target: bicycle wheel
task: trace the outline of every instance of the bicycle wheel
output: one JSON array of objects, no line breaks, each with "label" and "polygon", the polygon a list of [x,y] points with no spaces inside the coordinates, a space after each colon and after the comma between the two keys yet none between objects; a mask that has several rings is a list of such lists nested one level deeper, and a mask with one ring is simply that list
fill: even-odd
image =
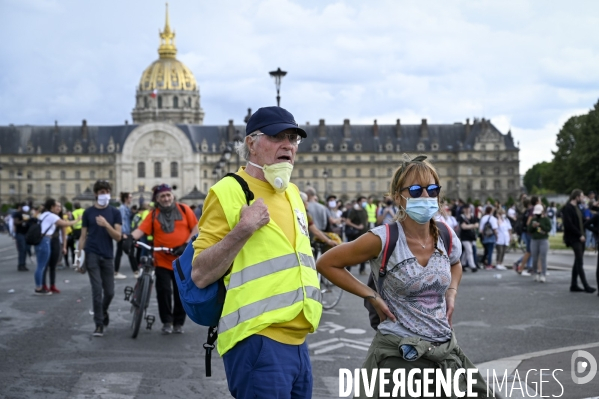
[{"label": "bicycle wheel", "polygon": [[321,298],[323,309],[327,310],[331,309],[338,304],[343,294],[343,290],[335,285],[323,276],[321,274],[320,279]]},{"label": "bicycle wheel", "polygon": [[136,338],[139,332],[145,309],[147,305],[150,288],[150,275],[144,274],[141,279],[138,287],[139,297],[135,298],[134,309],[133,319],[132,324],[133,329],[132,338]]}]

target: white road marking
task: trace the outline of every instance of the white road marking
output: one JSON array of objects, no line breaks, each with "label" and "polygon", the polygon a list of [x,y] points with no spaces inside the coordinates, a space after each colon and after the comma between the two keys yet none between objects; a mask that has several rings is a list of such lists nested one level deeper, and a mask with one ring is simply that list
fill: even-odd
[{"label": "white road marking", "polygon": [[323,314],[336,315],[340,315],[340,313],[334,310],[323,310],[322,312]]},{"label": "white road marking", "polygon": [[[313,343],[308,345],[310,350],[314,350],[314,355],[318,355],[320,354],[329,352],[343,347],[348,347],[365,351],[368,351],[370,343],[342,338],[335,338],[331,339]],[[314,349],[319,348],[321,349]]]},{"label": "white road marking", "polygon": [[348,334],[354,334],[356,335],[361,334],[365,334],[366,332],[366,331],[362,329],[355,328],[353,329],[346,329],[344,332]]},{"label": "white road marking", "polygon": [[124,372],[122,373],[83,373],[69,395],[68,399],[134,399],[142,379],[142,373]]}]

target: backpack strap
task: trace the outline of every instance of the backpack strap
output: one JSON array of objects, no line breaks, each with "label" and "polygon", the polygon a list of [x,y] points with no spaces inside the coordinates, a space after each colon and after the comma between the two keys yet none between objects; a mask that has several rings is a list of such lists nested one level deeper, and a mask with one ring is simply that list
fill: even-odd
[{"label": "backpack strap", "polygon": [[240,176],[234,173],[229,173],[224,176],[225,177],[233,177],[240,185],[245,194],[247,205],[249,206],[251,201],[254,199],[254,193],[250,190],[248,185],[246,181]]},{"label": "backpack strap", "polygon": [[[205,362],[206,376],[211,377],[211,352],[215,347],[215,343],[218,337],[218,325],[209,327],[207,339],[203,346],[206,352],[205,357]],[[250,190],[246,181],[239,175],[232,173],[228,173],[222,178],[229,177],[233,177],[240,185],[245,195],[247,205],[249,206],[251,201],[254,199],[254,193]],[[217,281],[218,285],[218,291],[217,293],[218,303],[225,303],[226,289],[224,285],[223,276]]]},{"label": "backpack strap", "polygon": [[386,267],[391,255],[395,249],[399,236],[399,229],[397,223],[398,222],[394,222],[390,224],[385,224],[386,232],[386,241],[383,250],[383,256],[381,262],[381,266],[379,270],[378,283],[377,285],[379,293],[382,298],[382,288],[384,281],[386,277],[387,271]]},{"label": "backpack strap", "polygon": [[451,255],[453,243],[453,236],[450,232],[450,227],[443,221],[435,221],[435,223],[439,231],[444,244],[445,249],[448,256]]}]

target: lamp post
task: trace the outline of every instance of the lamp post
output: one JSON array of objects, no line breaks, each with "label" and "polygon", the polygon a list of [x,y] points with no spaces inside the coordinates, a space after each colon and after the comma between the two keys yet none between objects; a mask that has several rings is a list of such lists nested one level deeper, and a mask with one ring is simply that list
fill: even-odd
[{"label": "lamp post", "polygon": [[21,171],[20,169],[17,173],[18,185],[18,203],[22,202],[21,201],[21,181],[23,176]]},{"label": "lamp post", "polygon": [[1,189],[1,173],[3,172],[1,172],[3,168],[3,167],[0,163],[0,205],[2,204]]},{"label": "lamp post", "polygon": [[280,106],[280,90],[281,80],[287,73],[286,71],[282,71],[280,67],[275,71],[273,71],[269,72],[270,76],[274,78],[277,91],[277,98],[276,96],[277,102],[277,106],[281,107]]},{"label": "lamp post", "polygon": [[325,168],[322,175],[324,179],[325,186],[324,189],[325,199],[327,198],[328,194],[328,183],[327,185],[328,177],[328,172],[326,168]]}]

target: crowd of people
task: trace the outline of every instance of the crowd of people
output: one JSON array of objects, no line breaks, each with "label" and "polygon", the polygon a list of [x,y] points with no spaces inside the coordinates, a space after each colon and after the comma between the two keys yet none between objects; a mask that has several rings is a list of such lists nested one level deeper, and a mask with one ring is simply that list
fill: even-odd
[{"label": "crowd of people", "polygon": [[[36,245],[35,295],[50,295],[61,291],[56,287],[55,268],[61,255],[89,277],[93,304],[94,336],[101,337],[110,320],[108,310],[114,294],[114,279],[128,278],[120,270],[121,259],[127,255],[133,275],[138,278],[141,252],[133,253],[132,241],[139,240],[174,249],[173,253],[159,253],[155,257],[156,292],[163,334],[182,333],[185,317],[171,263],[195,235],[191,278],[200,290],[221,280],[227,290],[218,327],[218,349],[224,363],[229,389],[235,398],[265,397],[311,398],[313,379],[306,336],[318,328],[322,312],[318,272],[341,288],[364,299],[376,332],[363,366],[369,370],[380,367],[395,369],[432,368],[458,369],[475,368],[458,345],[451,321],[463,272],[484,269],[507,270],[503,256],[510,245],[522,245],[526,253],[511,267],[522,276],[533,275],[536,282],[547,282],[548,238],[558,231],[557,218],[561,215],[565,242],[575,253],[570,291],[591,293],[596,290],[587,283],[581,257],[590,240],[599,233],[599,215],[593,192],[586,198],[581,190],[573,190],[568,203],[559,210],[552,204],[546,208],[537,196],[524,196],[511,206],[489,202],[478,206],[459,200],[444,202],[439,176],[425,156],[405,157],[394,173],[389,192],[383,199],[362,196],[348,202],[329,192],[321,204],[317,191],[310,187],[303,192],[289,182],[298,145],[306,135],[289,112],[279,107],[262,107],[248,119],[245,138],[237,150],[247,165],[237,170],[235,178],[225,177],[212,187],[201,210],[177,202],[169,184],[154,186],[152,204],[131,205],[131,193],[121,192],[119,208],[110,206],[112,187],[105,179],[94,183],[95,203],[84,211],[78,203],[72,213],[52,198],[36,210],[23,203],[12,216],[20,271],[27,271],[26,260],[32,249],[27,245],[32,223],[39,221],[41,240]],[[358,273],[372,276],[367,285],[350,273],[351,267],[359,265]],[[486,398],[481,375],[473,389]],[[479,239],[483,249],[479,257],[476,243]],[[460,388],[465,387],[465,378],[459,378]]]}]

